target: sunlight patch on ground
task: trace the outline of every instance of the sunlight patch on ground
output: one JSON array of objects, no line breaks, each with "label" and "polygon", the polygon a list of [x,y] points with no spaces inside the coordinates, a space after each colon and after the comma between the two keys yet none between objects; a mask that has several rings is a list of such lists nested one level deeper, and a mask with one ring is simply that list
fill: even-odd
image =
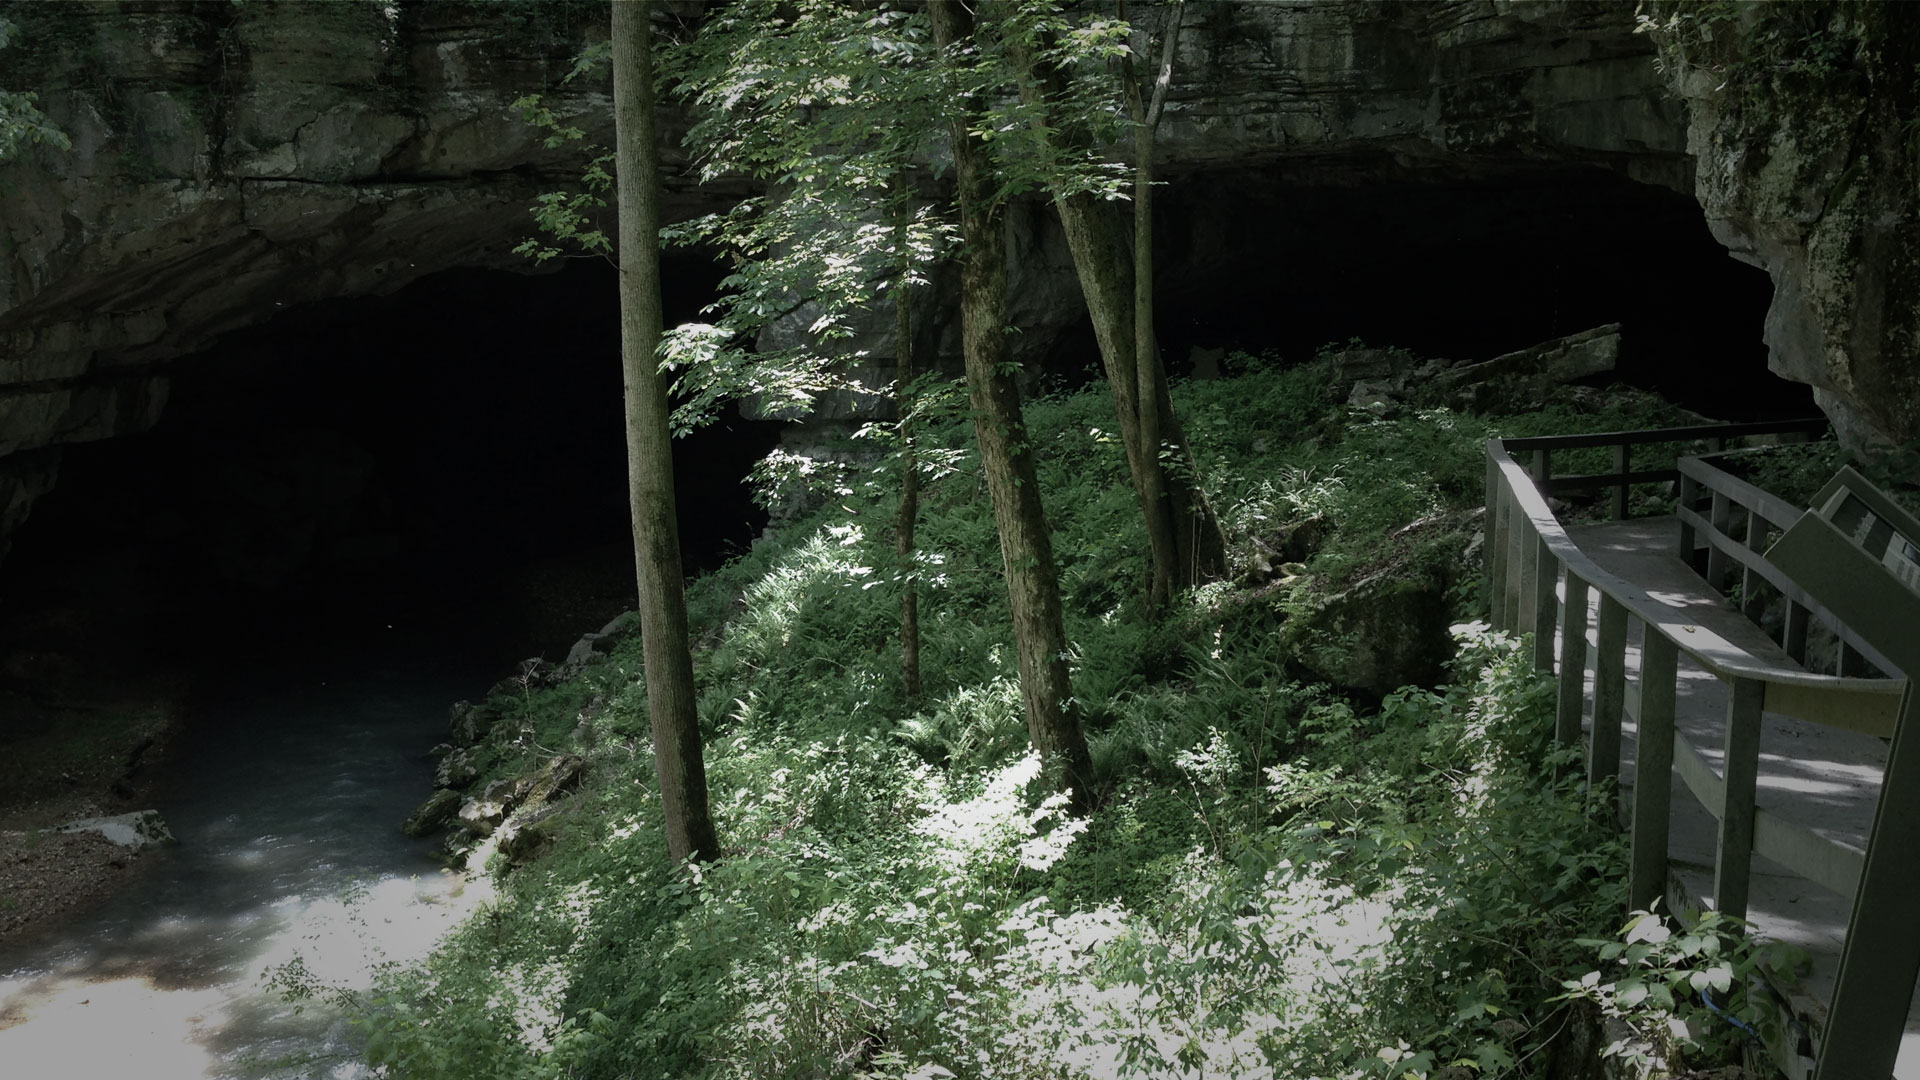
[{"label": "sunlight patch on ground", "polygon": [[97,951],[68,958],[52,970],[0,979],[0,1060],[8,1077],[138,1077],[142,1080],[202,1080],[213,1077],[355,1077],[367,1074],[354,1057],[344,1016],[325,999],[290,1005],[268,982],[269,973],[297,960],[313,983],[333,988],[364,990],[382,964],[421,959],[456,922],[495,894],[490,880],[439,874],[417,878],[387,877],[331,897],[284,899],[239,921],[262,930],[235,933],[227,924],[168,917],[132,935],[219,943],[203,961],[182,968],[149,962],[150,972],[103,975],[101,968],[126,966],[104,955],[121,943],[102,943]]}]

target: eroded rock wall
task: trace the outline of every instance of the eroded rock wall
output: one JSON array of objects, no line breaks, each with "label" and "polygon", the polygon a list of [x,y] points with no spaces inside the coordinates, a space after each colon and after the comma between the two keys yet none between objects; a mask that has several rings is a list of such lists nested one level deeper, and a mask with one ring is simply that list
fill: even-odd
[{"label": "eroded rock wall", "polygon": [[1883,0],[1840,3],[1743,4],[1692,0],[1655,6],[1652,17],[1667,73],[1690,107],[1689,148],[1698,161],[1695,191],[1717,238],[1739,256],[1768,270],[1776,290],[1765,328],[1771,369],[1815,388],[1816,398],[1848,441],[1905,443],[1920,437],[1920,228],[1915,215],[1920,178],[1920,6]]},{"label": "eroded rock wall", "polygon": [[509,107],[523,93],[548,91],[562,115],[577,116],[604,138],[606,103],[600,94],[556,85],[596,23],[568,23],[568,9],[460,4],[65,2],[10,5],[16,44],[3,55],[7,83],[31,89],[74,144],[69,152],[45,151],[0,168],[5,210],[0,237],[0,542],[53,480],[60,444],[131,434],[155,423],[166,397],[165,361],[302,301],[391,290],[450,265],[521,265],[510,249],[530,231],[526,211],[534,196],[578,175],[577,152],[550,149]]},{"label": "eroded rock wall", "polygon": [[[178,0],[12,4],[19,31],[0,80],[34,90],[75,145],[0,168],[6,192],[0,251],[0,535],[54,479],[59,444],[131,433],[151,424],[165,401],[165,363],[230,330],[310,299],[385,291],[447,266],[525,266],[509,249],[530,231],[525,207],[578,173],[578,151],[550,148],[509,107],[523,93],[546,90],[559,110],[604,140],[610,122],[599,90],[558,85],[583,42],[602,32],[603,7],[592,3],[192,3]],[[1588,164],[1681,190],[1693,185],[1685,110],[1666,90],[1649,36],[1635,33],[1631,6],[1597,0],[1358,0],[1307,2],[1190,3],[1176,81],[1160,143],[1168,179],[1228,165],[1266,167],[1301,183],[1358,183],[1389,176],[1476,177],[1546,165]],[[1020,266],[1024,348],[1036,354],[1079,317],[1077,287],[1047,232],[1051,215],[1036,212],[1016,250],[1039,254]],[[700,187],[680,172],[667,180],[672,213],[724,206],[741,191]],[[1736,188],[1713,196],[1702,179],[1702,199],[1727,223],[1753,197]],[[882,319],[862,346],[882,365],[893,351]],[[939,309],[925,321],[937,352],[951,344]],[[1822,339],[1878,332],[1859,317]],[[1833,388],[1880,385],[1856,370]],[[1805,331],[1783,307],[1781,339]],[[1714,121],[1695,118],[1693,152]]]}]

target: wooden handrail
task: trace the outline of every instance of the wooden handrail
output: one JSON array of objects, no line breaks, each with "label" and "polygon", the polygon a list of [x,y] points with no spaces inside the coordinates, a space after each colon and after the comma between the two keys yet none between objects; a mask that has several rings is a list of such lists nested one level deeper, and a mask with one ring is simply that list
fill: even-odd
[{"label": "wooden handrail", "polygon": [[[1887,905],[1886,886],[1867,880],[1868,852],[1850,839],[1835,839],[1758,805],[1762,715],[1769,712],[1841,729],[1883,736],[1894,734],[1908,680],[1849,678],[1844,647],[1865,645],[1761,555],[1773,528],[1791,527],[1804,511],[1710,465],[1683,458],[1679,464],[1683,550],[1690,556],[1696,531],[1707,537],[1710,576],[1742,568],[1749,586],[1764,577],[1791,599],[1785,636],[1792,656],[1795,636],[1804,647],[1808,619],[1816,613],[1833,623],[1843,642],[1842,675],[1817,674],[1757,656],[1602,568],[1573,543],[1540,489],[1551,478],[1550,453],[1577,435],[1543,446],[1539,440],[1491,440],[1487,449],[1487,547],[1495,626],[1535,634],[1533,661],[1540,670],[1555,672],[1554,636],[1559,631],[1556,738],[1567,743],[1579,739],[1586,699],[1586,657],[1594,657],[1589,775],[1595,781],[1618,776],[1621,720],[1633,716],[1639,736],[1627,885],[1630,905],[1646,909],[1670,890],[1669,811],[1675,775],[1716,822],[1713,905],[1736,918],[1746,916],[1755,855],[1842,895]],[[1676,724],[1677,659],[1680,653],[1727,685],[1722,768],[1718,773]],[[1865,1015],[1888,979],[1849,975],[1843,960],[1837,997],[1853,986],[1846,1010],[1852,1027],[1895,1038],[1898,1016]],[[1642,622],[1639,678],[1626,679],[1627,619]],[[1610,434],[1617,446],[1679,440],[1675,431]],[[1767,1038],[1767,1047],[1781,1065],[1801,1058],[1796,1043]],[[1690,505],[1703,486],[1713,493],[1713,512],[1704,518]],[[1535,475],[1514,462],[1508,448],[1536,451]],[[1855,1045],[1844,1040],[1820,1049],[1821,1069],[1829,1069],[1829,1053]],[[1736,510],[1746,511],[1746,537],[1735,539]],[[1626,451],[1615,450],[1616,473],[1625,473]],[[1616,518],[1626,491],[1616,487]],[[1564,570],[1564,603],[1556,594]],[[1833,1065],[1853,1077],[1858,1067]]]},{"label": "wooden handrail", "polygon": [[1488,452],[1500,477],[1519,505],[1519,509],[1547,543],[1555,558],[1594,588],[1610,596],[1648,625],[1659,627],[1689,658],[1722,679],[1747,678],[1772,684],[1851,693],[1884,694],[1896,698],[1905,686],[1905,679],[1862,679],[1818,674],[1779,667],[1757,657],[1707,629],[1684,621],[1675,610],[1648,595],[1639,587],[1604,570],[1574,544],[1536,489],[1526,471],[1514,462],[1497,439],[1490,442]]},{"label": "wooden handrail", "polygon": [[[1788,602],[1822,619],[1842,642],[1886,673],[1897,668],[1876,648],[1804,590],[1756,549],[1751,521],[1747,541],[1731,536],[1712,516],[1704,517],[1683,502],[1674,514],[1682,522],[1682,560],[1691,558],[1690,548],[1695,540],[1703,538],[1719,560],[1738,564],[1747,576],[1742,580],[1749,591],[1756,577],[1775,587]],[[1770,526],[1784,530],[1796,523],[1806,510],[1729,473],[1706,458],[1688,457],[1679,460],[1679,473],[1727,500],[1729,506],[1741,508]],[[1721,587],[1709,574],[1709,583]]]},{"label": "wooden handrail", "polygon": [[[1624,620],[1633,616],[1674,651],[1738,690],[1734,696],[1744,703],[1730,714],[1729,738],[1736,738],[1743,758],[1751,754],[1755,711],[1759,709],[1841,729],[1889,736],[1893,728],[1905,679],[1866,679],[1811,673],[1761,659],[1646,593],[1642,588],[1601,568],[1572,541],[1529,475],[1496,439],[1488,443],[1490,493],[1497,499],[1496,530],[1510,533],[1486,541],[1519,554],[1532,547],[1566,571],[1569,594],[1596,592],[1601,615],[1595,638],[1580,642],[1596,656],[1593,745],[1588,766],[1595,780],[1618,772],[1617,732],[1623,714],[1643,718],[1643,695],[1616,670],[1625,645]],[[1859,848],[1820,836],[1754,806],[1754,778],[1743,768],[1736,799],[1679,731],[1672,728],[1673,762],[1689,787],[1722,823],[1723,854],[1716,860],[1716,876],[1734,904],[1744,910],[1747,868],[1756,850],[1806,878],[1847,894],[1854,886],[1841,878],[1859,865]],[[1550,574],[1511,556],[1494,559],[1496,618],[1507,627],[1551,635],[1555,613],[1539,601]],[[1640,890],[1653,864],[1664,865],[1664,855],[1636,855]],[[1568,681],[1563,670],[1561,714],[1556,730],[1568,730]],[[1536,650],[1536,665],[1551,669],[1551,650]],[[1576,710],[1583,704],[1576,695],[1570,703]]]},{"label": "wooden handrail", "polygon": [[1783,529],[1795,523],[1806,510],[1729,473],[1714,463],[1713,458],[1722,455],[1685,456],[1678,461],[1678,472],[1690,476],[1712,489],[1726,494],[1739,504],[1759,513],[1769,523]]},{"label": "wooden handrail", "polygon": [[1797,418],[1793,420],[1714,424],[1672,428],[1549,436],[1514,437],[1501,440],[1508,451],[1544,449],[1568,449],[1620,445],[1635,445],[1739,437],[1762,434],[1812,433],[1826,430],[1830,423],[1825,416]]},{"label": "wooden handrail", "polygon": [[[1501,441],[1508,452],[1532,451],[1535,457],[1532,475],[1541,492],[1547,495],[1604,488],[1613,488],[1611,515],[1615,520],[1628,517],[1630,488],[1637,484],[1673,482],[1683,476],[1677,468],[1635,470],[1631,466],[1634,445],[1682,443],[1705,440],[1715,452],[1723,448],[1728,439],[1767,434],[1807,434],[1823,430],[1828,422],[1823,416],[1790,420],[1704,425],[1664,429],[1510,438]],[[1554,475],[1551,457],[1556,450],[1611,447],[1613,451],[1612,471],[1602,473]]]}]

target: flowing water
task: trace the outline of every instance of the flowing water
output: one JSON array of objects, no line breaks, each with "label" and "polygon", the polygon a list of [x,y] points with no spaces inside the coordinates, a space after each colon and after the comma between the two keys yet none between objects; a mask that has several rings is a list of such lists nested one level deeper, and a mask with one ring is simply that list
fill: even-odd
[{"label": "flowing water", "polygon": [[470,673],[390,656],[255,675],[200,707],[170,753],[151,800],[181,843],[140,857],[149,861],[125,893],[29,942],[0,949],[0,1080],[151,1080],[348,1078],[368,1075],[354,1054],[354,1032],[339,1011],[323,1000],[291,1005],[264,977],[297,957],[312,976],[331,985],[363,987],[376,964],[420,956],[485,890],[439,869],[430,841],[405,837],[397,826],[430,790],[432,764],[425,751],[443,733],[447,703],[472,687]]}]

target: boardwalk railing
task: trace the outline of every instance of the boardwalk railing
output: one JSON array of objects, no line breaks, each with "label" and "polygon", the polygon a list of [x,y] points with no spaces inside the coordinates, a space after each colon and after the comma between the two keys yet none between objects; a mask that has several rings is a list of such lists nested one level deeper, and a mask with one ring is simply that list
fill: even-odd
[{"label": "boardwalk railing", "polygon": [[1675,514],[1680,522],[1679,558],[1697,569],[1711,586],[1724,593],[1737,583],[1743,614],[1758,624],[1767,600],[1762,582],[1786,600],[1786,616],[1779,644],[1797,663],[1807,664],[1809,627],[1816,618],[1838,642],[1838,674],[1857,676],[1896,670],[1895,666],[1850,627],[1819,603],[1761,554],[1807,511],[1724,471],[1715,455],[1679,460],[1679,496]]},{"label": "boardwalk railing", "polygon": [[[1637,725],[1628,891],[1630,906],[1643,910],[1669,894],[1668,846],[1672,778],[1676,771],[1693,798],[1718,821],[1712,903],[1719,911],[1738,917],[1747,915],[1752,859],[1756,853],[1845,896],[1853,897],[1861,879],[1864,849],[1821,836],[1804,825],[1756,806],[1762,712],[1861,732],[1891,734],[1905,683],[1902,679],[1863,679],[1810,673],[1760,659],[1596,564],[1572,542],[1530,473],[1513,459],[1511,450],[1534,450],[1539,463],[1557,449],[1575,446],[1630,445],[1698,437],[1691,428],[1662,431],[1548,439],[1493,440],[1487,445],[1487,539],[1492,623],[1502,630],[1534,633],[1534,665],[1558,677],[1556,737],[1567,744],[1581,739],[1583,714],[1591,712],[1587,760],[1589,779],[1619,776],[1622,718],[1631,714]],[[1676,726],[1677,677],[1682,655],[1726,686],[1723,768],[1718,772]],[[1631,621],[1643,626],[1637,682],[1628,685],[1626,661]],[[1743,492],[1759,519],[1773,525],[1782,508]],[[1696,517],[1694,528],[1717,551],[1729,520],[1705,529]],[[1612,479],[1617,491],[1640,479],[1622,467]],[[1586,688],[1590,649],[1593,673],[1591,702]],[[1616,494],[1615,509],[1624,513],[1624,497]],[[1735,433],[1732,425],[1718,429],[1722,437]]]},{"label": "boardwalk railing", "polygon": [[[1680,470],[1672,468],[1633,470],[1633,447],[1644,445],[1704,441],[1710,453],[1724,450],[1729,439],[1758,435],[1809,437],[1825,430],[1829,423],[1825,416],[1784,421],[1707,425],[1649,430],[1505,439],[1502,443],[1509,454],[1530,453],[1530,471],[1541,494],[1551,497],[1573,491],[1612,488],[1611,516],[1615,521],[1629,517],[1629,493],[1633,484],[1671,482],[1681,478]],[[1612,448],[1612,470],[1596,474],[1554,475],[1553,458],[1554,453],[1587,448]]]}]

